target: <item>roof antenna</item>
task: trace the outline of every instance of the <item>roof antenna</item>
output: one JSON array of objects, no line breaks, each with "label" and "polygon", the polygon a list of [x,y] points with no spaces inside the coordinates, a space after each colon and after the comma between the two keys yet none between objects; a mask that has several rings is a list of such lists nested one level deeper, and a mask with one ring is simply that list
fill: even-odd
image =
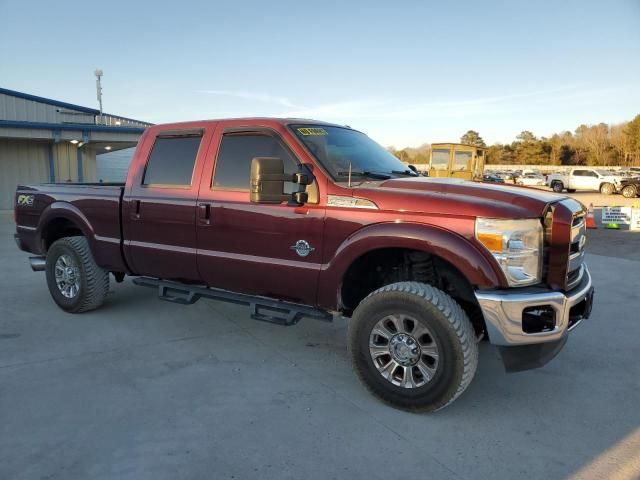
[{"label": "roof antenna", "polygon": [[351,188],[351,184],[352,168],[352,163],[351,159],[349,163],[348,180],[348,188]]}]

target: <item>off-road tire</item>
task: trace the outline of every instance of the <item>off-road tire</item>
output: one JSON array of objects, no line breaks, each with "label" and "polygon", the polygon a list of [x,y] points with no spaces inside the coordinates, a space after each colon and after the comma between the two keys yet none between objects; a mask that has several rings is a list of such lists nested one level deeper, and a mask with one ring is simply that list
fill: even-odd
[{"label": "off-road tire", "polygon": [[[95,309],[102,305],[109,289],[109,272],[96,264],[91,252],[86,238],[82,236],[61,238],[53,243],[46,254],[46,272],[47,284],[51,295],[60,308],[71,313],[80,313]],[[63,255],[69,255],[79,267],[80,280],[78,293],[72,298],[68,298],[63,295],[57,285],[55,275],[55,265],[58,258]]]},{"label": "off-road tire", "polygon": [[562,182],[556,181],[555,183],[554,181],[551,187],[554,192],[558,193],[562,193],[564,189],[564,186]]},{"label": "off-road tire", "polygon": [[600,187],[600,193],[606,195],[610,195],[614,193],[615,191],[615,187],[613,184],[606,182],[608,183],[603,183]]},{"label": "off-road tire", "polygon": [[637,188],[633,185],[628,185],[623,188],[621,192],[624,198],[633,198],[637,196]]},{"label": "off-road tire", "polygon": [[[430,412],[446,407],[463,393],[474,377],[478,362],[478,348],[474,329],[466,314],[457,302],[444,292],[427,284],[416,282],[398,282],[383,287],[373,292],[360,303],[350,321],[348,335],[348,344],[355,372],[368,390],[385,402],[395,407],[409,411]],[[374,364],[369,349],[371,331],[378,321],[386,316],[401,313],[412,316],[422,325],[428,327],[438,348],[439,356],[438,365],[433,378],[424,385],[412,388],[404,388],[393,384],[380,373]]]}]

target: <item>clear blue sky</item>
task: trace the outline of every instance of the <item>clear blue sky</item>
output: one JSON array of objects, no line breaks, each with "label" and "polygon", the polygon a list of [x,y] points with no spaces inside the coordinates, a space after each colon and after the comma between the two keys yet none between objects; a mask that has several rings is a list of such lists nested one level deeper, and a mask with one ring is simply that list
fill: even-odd
[{"label": "clear blue sky", "polygon": [[384,145],[415,146],[425,142],[456,141],[467,129],[477,129],[487,142],[510,142],[524,128],[539,136],[576,128],[580,123],[619,123],[640,113],[640,0],[578,1],[326,1],[133,1],[48,1],[0,0],[0,86],[88,106],[96,106],[93,70],[103,68],[104,105],[107,112],[154,122],[250,115],[301,116],[347,124],[364,131]]}]

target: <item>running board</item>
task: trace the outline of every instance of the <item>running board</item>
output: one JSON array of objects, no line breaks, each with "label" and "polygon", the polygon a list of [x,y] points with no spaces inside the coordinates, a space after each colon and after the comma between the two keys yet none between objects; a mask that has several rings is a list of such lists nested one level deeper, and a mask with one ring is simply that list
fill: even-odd
[{"label": "running board", "polygon": [[296,325],[302,317],[306,317],[329,322],[333,321],[333,315],[325,311],[309,306],[244,294],[236,293],[220,289],[190,285],[147,277],[138,277],[132,280],[135,285],[158,289],[159,299],[185,305],[193,304],[201,298],[205,298],[242,305],[248,305],[251,312],[250,316],[254,319],[286,326]]}]

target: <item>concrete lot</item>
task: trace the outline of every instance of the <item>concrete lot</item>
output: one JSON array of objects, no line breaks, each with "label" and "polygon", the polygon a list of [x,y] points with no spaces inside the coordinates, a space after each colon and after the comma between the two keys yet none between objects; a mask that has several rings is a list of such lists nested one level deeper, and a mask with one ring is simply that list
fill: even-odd
[{"label": "concrete lot", "polygon": [[[542,369],[508,375],[504,373],[496,349],[482,343],[479,372],[467,392],[449,408],[432,415],[411,414],[389,408],[370,396],[352,374],[345,347],[346,321],[328,325],[305,319],[296,327],[285,328],[250,320],[246,308],[205,301],[186,307],[158,301],[153,291],[126,283],[113,285],[109,300],[101,310],[79,316],[62,313],[49,297],[43,273],[31,273],[24,254],[14,246],[12,214],[0,214],[0,258],[4,267],[0,282],[0,479],[227,479],[434,478],[438,479],[591,478],[637,478],[640,474],[640,336],[638,275],[640,258],[615,258],[638,250],[640,233],[594,231],[591,243],[601,246],[588,257],[598,292],[592,318],[575,331],[560,356]],[[610,240],[594,240],[612,234],[624,235],[626,250],[605,248]]]}]

